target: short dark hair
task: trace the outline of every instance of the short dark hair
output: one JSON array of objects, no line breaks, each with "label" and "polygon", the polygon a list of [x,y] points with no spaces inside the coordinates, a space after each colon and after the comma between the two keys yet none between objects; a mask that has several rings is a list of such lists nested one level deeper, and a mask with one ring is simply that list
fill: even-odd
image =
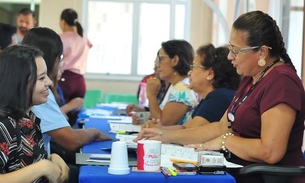
[{"label": "short dark hair", "polygon": [[31,14],[34,19],[35,17],[35,12],[28,8],[23,8],[19,11],[18,15],[22,15],[20,14],[24,15],[28,15]]},{"label": "short dark hair", "polygon": [[188,71],[190,70],[190,66],[194,58],[194,52],[193,48],[190,43],[184,40],[170,40],[166,42],[163,42],[161,45],[166,54],[171,58],[173,58],[176,56],[180,57],[179,58],[179,61],[177,65],[173,68],[182,76],[187,76]]},{"label": "short dark hair", "polygon": [[17,29],[16,27],[9,24],[1,23],[0,24],[0,50],[2,50],[9,46],[12,42],[12,37],[15,33],[16,34]]},{"label": "short dark hair", "polygon": [[238,88],[241,78],[237,73],[236,70],[228,59],[227,56],[229,54],[229,50],[226,46],[215,48],[213,44],[209,44],[202,46],[197,49],[196,53],[202,58],[200,62],[202,66],[206,69],[212,68],[214,72],[214,79],[212,84],[214,88],[227,88],[235,90]]},{"label": "short dark hair", "polygon": [[32,96],[36,83],[37,78],[37,74],[36,57],[43,56],[43,53],[39,50],[35,48],[23,45],[16,45],[5,48],[2,53],[1,51],[0,58],[0,89],[1,87],[0,94],[0,116],[2,117],[11,116],[17,120],[21,118],[25,115],[27,110],[33,105]]},{"label": "short dark hair", "polygon": [[43,57],[46,63],[48,71],[47,70],[47,74],[54,83],[57,79],[57,68],[54,68],[54,67],[59,60],[59,56],[64,53],[63,52],[63,44],[60,37],[59,36],[56,32],[49,28],[43,27],[39,27],[37,28],[33,28],[28,31],[27,32],[24,37],[21,44],[23,44],[35,47],[39,49],[44,53]]}]

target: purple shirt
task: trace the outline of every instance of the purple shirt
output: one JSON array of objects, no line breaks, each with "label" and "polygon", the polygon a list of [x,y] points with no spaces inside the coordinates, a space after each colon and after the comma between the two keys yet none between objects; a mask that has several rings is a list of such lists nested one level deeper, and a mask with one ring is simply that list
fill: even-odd
[{"label": "purple shirt", "polygon": [[[305,106],[305,93],[301,81],[289,64],[283,64],[272,69],[257,85],[244,102],[244,103],[237,108],[235,114],[235,120],[232,124],[232,128],[236,135],[247,138],[260,138],[261,134],[261,115],[269,109],[281,103],[285,103],[297,111],[297,115],[289,137],[286,154],[284,156],[277,164],[286,165],[305,165],[305,161],[303,158],[301,150],[304,128]],[[243,97],[244,88],[246,88],[252,81],[252,77],[245,77],[242,81],[238,91],[237,92],[236,97]],[[235,156],[230,161],[243,165],[252,164],[253,162],[245,161]],[[229,112],[232,107],[233,102],[232,102],[228,109]],[[303,179],[304,183],[305,179]]]}]

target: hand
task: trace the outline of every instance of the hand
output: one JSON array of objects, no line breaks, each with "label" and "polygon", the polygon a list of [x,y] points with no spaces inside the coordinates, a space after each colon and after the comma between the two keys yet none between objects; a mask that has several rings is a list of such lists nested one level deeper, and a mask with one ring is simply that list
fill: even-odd
[{"label": "hand", "polygon": [[166,130],[162,130],[155,128],[146,128],[142,129],[138,136],[132,141],[136,142],[143,139],[157,140],[162,142],[163,143],[170,143],[170,138],[172,135],[170,134],[174,132],[175,131]]},{"label": "hand", "polygon": [[185,145],[188,147],[194,148],[195,150],[195,151],[212,150],[220,150],[222,145],[221,144],[221,137],[222,136],[218,137],[210,141],[204,143],[198,144],[191,144]]},{"label": "hand", "polygon": [[64,181],[61,181],[61,171],[60,167],[56,164],[49,160],[44,159],[44,160],[39,161],[39,163],[43,163],[43,167],[46,167],[47,169],[47,171],[45,175],[48,180],[52,183],[59,183]]},{"label": "hand", "polygon": [[135,125],[139,125],[139,120],[136,115],[132,115],[132,124]]},{"label": "hand", "polygon": [[103,141],[112,140],[112,138],[103,133],[99,131],[94,141]]},{"label": "hand", "polygon": [[153,78],[149,78],[147,81],[147,89],[146,87],[147,96],[157,96],[157,95],[159,91],[161,86],[161,82],[160,79],[159,79],[155,77],[151,77]]},{"label": "hand", "polygon": [[143,126],[141,127],[142,129],[145,128],[156,128],[161,129],[162,127],[162,125],[160,119],[157,119],[153,118],[153,119],[148,121],[141,125]]},{"label": "hand", "polygon": [[68,179],[69,175],[69,168],[62,158],[56,154],[51,154],[49,157],[49,159],[51,162],[55,164],[59,167],[61,171],[60,178],[61,182],[64,182]]},{"label": "hand", "polygon": [[207,150],[205,146],[204,145],[206,144],[202,143],[200,144],[188,144],[183,146],[187,147],[194,148],[195,151],[200,151]]},{"label": "hand", "polygon": [[141,111],[145,111],[145,109],[141,108],[134,104],[129,104],[126,108],[126,110],[125,110],[127,114],[133,111],[137,111],[135,112]]}]

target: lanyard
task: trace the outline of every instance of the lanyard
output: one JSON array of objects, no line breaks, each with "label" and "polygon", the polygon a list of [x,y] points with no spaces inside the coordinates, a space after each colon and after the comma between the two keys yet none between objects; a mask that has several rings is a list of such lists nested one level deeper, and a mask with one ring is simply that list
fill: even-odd
[{"label": "lanyard", "polygon": [[251,86],[251,88],[247,90],[243,96],[243,97],[238,98],[234,103],[231,108],[230,112],[228,114],[229,127],[231,127],[231,123],[234,122],[235,118],[235,116],[234,116],[237,109],[242,105],[252,92],[257,85],[261,80],[266,72],[275,64],[280,61],[278,59],[276,60],[263,70],[257,82]]}]

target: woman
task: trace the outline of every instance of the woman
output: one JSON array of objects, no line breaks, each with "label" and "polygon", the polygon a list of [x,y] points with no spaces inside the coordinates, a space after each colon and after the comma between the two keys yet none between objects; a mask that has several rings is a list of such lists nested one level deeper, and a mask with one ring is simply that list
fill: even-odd
[{"label": "woman", "polygon": [[[89,129],[73,130],[67,121],[63,114],[63,110],[59,108],[58,104],[54,98],[58,99],[57,88],[58,73],[63,60],[63,45],[61,40],[57,33],[48,28],[38,27],[40,28],[34,28],[28,31],[23,40],[22,44],[33,46],[40,48],[43,52],[48,71],[48,75],[54,83],[49,94],[47,102],[38,106],[34,106],[32,110],[37,116],[41,118],[41,126],[46,146],[48,153],[55,152],[59,154],[68,164],[70,168],[70,177],[69,182],[78,182],[78,167],[74,166],[75,162],[75,151],[85,144],[95,141],[109,139],[109,138],[98,130],[93,128]],[[70,103],[66,104],[71,106]]]},{"label": "woman", "polygon": [[[232,155],[231,161],[243,165],[253,164],[258,162],[262,163],[282,165],[305,165],[305,160],[303,159],[301,149],[304,126],[305,106],[305,94],[302,84],[286,51],[281,33],[275,21],[268,15],[260,11],[253,11],[241,15],[234,23],[231,31],[228,58],[237,70],[237,73],[244,76],[236,95],[231,104],[219,123],[212,123],[199,128],[182,130],[173,132],[156,129],[144,129],[136,140],[153,133],[157,133],[162,132],[162,137],[156,137],[151,138],[167,142],[184,144],[201,143],[206,142],[198,150],[204,149],[230,151]],[[235,175],[238,182],[263,182],[259,177],[246,177],[242,178]],[[305,177],[294,178],[289,182],[296,183],[305,182]],[[228,131],[229,121],[232,125],[232,131]]]},{"label": "woman", "polygon": [[[81,25],[78,20],[78,16],[76,12],[72,9],[66,9],[61,13],[60,20],[60,27],[63,32],[60,36],[63,43],[63,47],[65,58],[63,65],[63,71],[62,78],[59,82],[60,87],[62,88],[66,103],[70,101],[77,97],[84,98],[86,91],[86,86],[84,76],[86,68],[86,63],[89,49],[93,46],[91,43],[83,33],[83,29]],[[78,111],[73,111],[68,114],[70,126],[73,126],[76,122]]]},{"label": "woman", "polygon": [[[161,44],[162,48],[159,50],[158,59],[156,63],[157,69],[159,73],[160,79],[152,78],[148,79],[147,84],[147,97],[149,101],[149,108],[151,117],[156,119],[160,119],[162,125],[166,126],[178,124],[183,124],[189,119],[194,108],[198,103],[197,97],[193,91],[188,88],[189,83],[189,79],[187,76],[192,61],[194,56],[194,52],[192,47],[187,41],[183,40],[170,40]],[[157,95],[160,89],[161,83],[160,78],[171,84],[170,85],[164,98],[159,106]]]},{"label": "woman", "polygon": [[47,101],[48,89],[52,84],[51,80],[47,77],[47,67],[42,57],[43,53],[39,50],[30,47],[17,45],[5,49],[0,55],[0,78],[1,76],[0,85],[1,89],[0,94],[1,99],[0,108],[0,182],[18,182],[22,183],[29,182],[63,182],[67,179],[68,169],[63,160],[58,156],[54,154],[50,155],[48,160],[44,146],[42,136],[39,125],[40,121],[30,110],[33,105],[38,105]]},{"label": "woman", "polygon": [[[159,51],[158,53],[157,51],[157,55],[154,62],[155,64],[154,69],[154,73],[150,75],[145,76],[140,83],[137,94],[138,98],[140,98],[141,94],[145,97],[145,103],[149,103],[148,101],[146,92],[147,82],[149,78],[153,78],[155,77],[159,79],[160,79],[160,83],[160,88],[157,95],[158,104],[162,104],[161,103],[163,100],[169,87],[169,83],[167,81],[161,80],[159,74],[156,64],[158,60]],[[149,111],[149,107],[146,107],[146,106],[143,108],[134,104],[129,104],[126,108],[126,112],[127,114],[133,111],[138,112],[140,112]],[[141,91],[142,89],[141,84],[144,83],[145,85],[143,92]],[[137,119],[133,117],[134,122],[135,120],[135,124],[138,124]],[[144,94],[142,93],[145,92]],[[139,102],[140,104],[140,99]]]},{"label": "woman", "polygon": [[192,114],[192,118],[186,123],[182,125],[167,126],[163,126],[157,121],[152,121],[148,124],[144,124],[143,127],[156,127],[166,129],[180,129],[196,127],[214,122],[219,121],[231,102],[235,94],[235,92],[238,87],[240,80],[240,76],[236,72],[236,70],[228,60],[227,56],[229,52],[229,49],[225,47],[221,47],[215,48],[212,44],[208,44],[200,47],[198,49],[190,71],[189,72],[190,83],[189,88],[193,89],[198,95],[201,99],[200,103],[199,103]]}]

